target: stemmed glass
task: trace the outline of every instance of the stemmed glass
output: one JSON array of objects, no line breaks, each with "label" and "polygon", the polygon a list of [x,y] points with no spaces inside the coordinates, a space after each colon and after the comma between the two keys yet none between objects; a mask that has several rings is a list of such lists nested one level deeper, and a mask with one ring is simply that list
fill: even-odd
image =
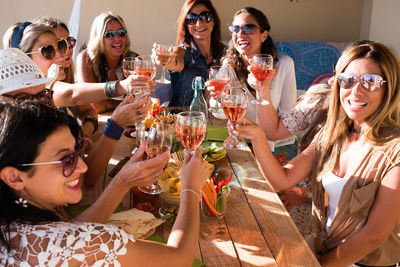
[{"label": "stemmed glass", "polygon": [[[147,158],[151,159],[161,154],[170,150],[171,149],[173,128],[171,125],[163,123],[152,124],[147,137],[141,136],[142,141],[145,140],[146,144],[145,151]],[[161,191],[161,187],[157,184],[154,183],[147,187],[141,186],[137,187],[143,192],[149,194],[159,194]]]},{"label": "stemmed glass", "polygon": [[134,74],[135,66],[135,58],[133,57],[125,57],[127,58],[123,58],[122,65],[123,73],[125,78],[129,77],[132,74]]},{"label": "stemmed glass", "polygon": [[209,79],[207,83],[208,87],[212,86],[213,87],[212,91],[218,96],[216,100],[217,104],[216,103],[216,107],[210,107],[209,111],[216,113],[220,113],[223,111],[219,108],[220,104],[220,96],[222,92],[226,86],[231,80],[228,73],[227,68],[223,68],[220,66],[213,66],[210,68],[209,75]]},{"label": "stemmed glass", "polygon": [[166,71],[165,67],[172,57],[173,55],[174,46],[170,45],[158,44],[157,45],[155,48],[156,53],[159,59],[163,69],[161,78],[155,81],[159,83],[169,84],[171,82],[170,81],[166,79],[165,71],[166,73]]},{"label": "stemmed glass", "polygon": [[148,95],[150,95],[150,87],[148,83],[142,82],[135,82],[128,85],[128,97],[131,97],[130,103],[132,103]]},{"label": "stemmed glass", "polygon": [[201,144],[205,136],[206,132],[206,120],[205,116],[203,112],[195,111],[186,111],[178,114],[177,116],[176,129],[177,135],[181,143],[184,147],[192,152]]},{"label": "stemmed glass", "polygon": [[[245,114],[247,109],[247,95],[245,91],[240,87],[235,86],[229,88],[229,92],[222,92],[221,105],[224,113],[229,120],[233,122],[234,126],[236,126],[236,122],[242,118]],[[239,141],[236,136],[229,135],[224,142],[224,148],[244,148],[245,144]]]},{"label": "stemmed glass", "polygon": [[[253,56],[251,61],[250,62],[250,70],[260,84],[267,79],[268,79],[273,68],[273,58],[271,55],[267,54],[258,54]],[[263,99],[262,93],[258,91],[258,99],[252,101],[252,104],[268,105],[269,101]]]},{"label": "stemmed glass", "polygon": [[135,58],[135,74],[140,76],[144,76],[148,78],[148,80],[152,80],[154,77],[156,72],[156,68],[155,65],[152,60],[151,56],[147,55],[143,55],[145,56],[139,56]]}]

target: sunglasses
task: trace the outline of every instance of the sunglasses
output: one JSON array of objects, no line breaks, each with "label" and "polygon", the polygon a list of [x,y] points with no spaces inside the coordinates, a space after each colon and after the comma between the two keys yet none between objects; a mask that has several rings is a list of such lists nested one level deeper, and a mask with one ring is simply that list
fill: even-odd
[{"label": "sunglasses", "polygon": [[112,40],[116,35],[117,33],[122,39],[127,34],[127,30],[123,29],[120,29],[116,31],[112,30],[110,30],[104,33],[104,37],[110,40]]},{"label": "sunglasses", "polygon": [[24,101],[31,100],[35,100],[40,103],[52,106],[52,101],[53,91],[49,89],[45,89],[34,95],[26,93],[23,93],[15,95],[8,95],[4,94],[4,96],[11,98],[15,101],[15,102],[20,103]]},{"label": "sunglasses", "polygon": [[71,49],[75,47],[76,43],[76,39],[73,37],[71,36],[66,39],[68,44],[68,48]]},{"label": "sunglasses", "polygon": [[79,158],[82,158],[85,145],[85,144],[84,140],[72,153],[65,156],[58,161],[54,161],[35,163],[21,164],[18,166],[35,166],[39,165],[58,164],[62,164],[62,172],[64,177],[68,177],[72,175],[76,168]]},{"label": "sunglasses", "polygon": [[255,33],[256,28],[261,29],[259,30],[263,32],[266,31],[259,26],[254,24],[247,24],[242,26],[235,25],[229,26],[229,29],[232,34],[238,34],[241,30],[244,35],[250,35]]},{"label": "sunglasses", "polygon": [[199,18],[201,22],[206,23],[210,23],[213,17],[213,15],[211,12],[207,11],[204,11],[199,14],[191,13],[188,14],[186,18],[186,23],[189,25],[195,25],[197,22]]},{"label": "sunglasses", "polygon": [[357,76],[351,73],[340,73],[338,76],[337,80],[339,85],[342,89],[349,89],[351,88],[358,82],[366,89],[370,91],[374,91],[378,89],[382,86],[385,81],[383,79],[380,75],[370,74],[366,74],[359,76]]},{"label": "sunglasses", "polygon": [[61,54],[66,54],[68,50],[68,46],[69,46],[68,42],[66,39],[62,39],[57,42],[57,48],[52,45],[42,46],[36,51],[25,53],[28,54],[41,53],[43,57],[49,60],[53,59],[55,57],[57,49]]}]

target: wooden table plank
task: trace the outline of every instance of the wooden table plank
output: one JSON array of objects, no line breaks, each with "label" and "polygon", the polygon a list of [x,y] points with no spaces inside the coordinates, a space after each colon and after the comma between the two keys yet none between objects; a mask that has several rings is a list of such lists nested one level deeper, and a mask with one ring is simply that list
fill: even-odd
[{"label": "wooden table plank", "polygon": [[[247,201],[252,210],[270,249],[275,258],[276,262],[279,266],[320,266],[318,262],[303,238],[278,196],[264,178],[258,167],[254,155],[248,147],[244,149],[227,149],[227,155],[239,182],[245,193]],[[226,125],[226,120],[220,120],[210,116],[209,120],[211,124],[221,126]]]}]

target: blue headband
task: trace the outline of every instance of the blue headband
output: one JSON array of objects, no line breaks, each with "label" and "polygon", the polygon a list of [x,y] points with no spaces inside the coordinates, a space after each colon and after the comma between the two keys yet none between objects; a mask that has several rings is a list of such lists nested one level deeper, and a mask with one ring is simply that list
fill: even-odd
[{"label": "blue headband", "polygon": [[31,22],[24,22],[16,28],[12,36],[11,41],[11,47],[14,48],[20,48],[19,46],[23,36],[24,29],[28,26],[32,24]]}]

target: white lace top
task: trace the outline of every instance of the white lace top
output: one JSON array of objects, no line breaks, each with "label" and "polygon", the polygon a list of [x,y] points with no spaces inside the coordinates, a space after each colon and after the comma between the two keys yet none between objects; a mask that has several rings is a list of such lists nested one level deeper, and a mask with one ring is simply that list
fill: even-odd
[{"label": "white lace top", "polygon": [[[82,223],[55,222],[41,225],[33,225],[14,223],[10,225],[11,250],[7,251],[6,247],[0,244],[0,266],[69,266],[70,263],[76,266],[120,266],[118,259],[119,255],[124,255],[127,251],[126,247],[129,242],[133,242],[136,240],[132,236],[114,226],[92,223]],[[4,236],[4,225],[0,228]]]}]

